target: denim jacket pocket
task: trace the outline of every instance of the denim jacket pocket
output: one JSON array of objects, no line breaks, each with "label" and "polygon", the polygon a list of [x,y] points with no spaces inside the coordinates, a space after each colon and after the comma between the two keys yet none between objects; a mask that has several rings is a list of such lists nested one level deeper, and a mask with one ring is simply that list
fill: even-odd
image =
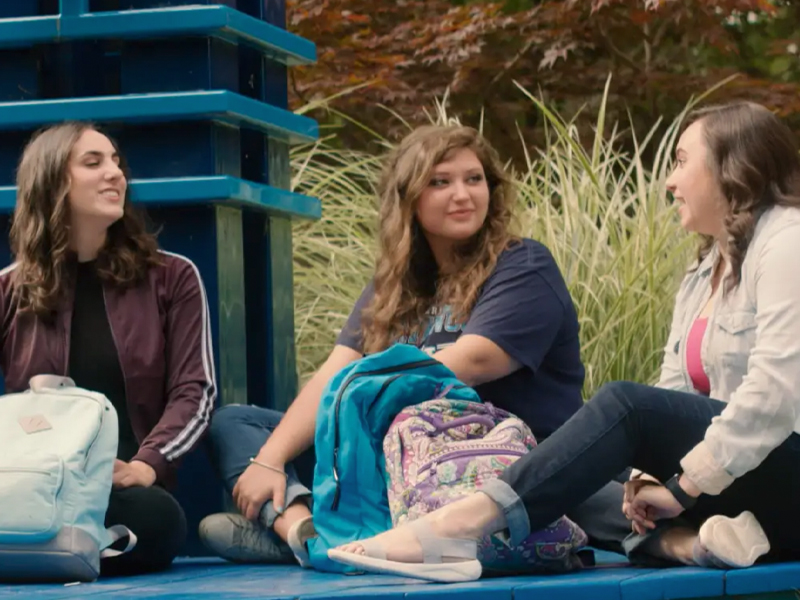
[{"label": "denim jacket pocket", "polygon": [[718,315],[715,320],[718,326],[712,351],[719,354],[720,358],[726,366],[735,370],[739,376],[743,376],[747,368],[747,362],[755,341],[755,333],[756,325],[755,314],[744,311],[737,311]]}]

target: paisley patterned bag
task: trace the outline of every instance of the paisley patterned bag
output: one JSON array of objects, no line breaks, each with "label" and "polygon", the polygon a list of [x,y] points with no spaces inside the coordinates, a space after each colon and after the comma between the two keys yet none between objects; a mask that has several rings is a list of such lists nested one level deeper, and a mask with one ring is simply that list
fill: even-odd
[{"label": "paisley patterned bag", "polygon": [[[442,399],[436,399],[405,408],[394,420],[384,440],[389,505],[394,526],[413,520],[479,490],[484,482],[497,477],[507,467],[537,445],[531,430],[520,419],[487,403]],[[576,552],[587,544],[587,536],[575,523],[563,516],[544,529],[533,533],[517,547],[511,547],[496,536],[489,536],[480,542],[478,556],[485,570],[497,573],[521,573],[563,572],[581,568]]]}]

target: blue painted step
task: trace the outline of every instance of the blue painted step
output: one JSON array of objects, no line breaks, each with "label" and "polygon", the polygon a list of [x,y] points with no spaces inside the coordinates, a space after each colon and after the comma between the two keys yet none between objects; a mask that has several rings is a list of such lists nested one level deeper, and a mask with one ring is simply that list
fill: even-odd
[{"label": "blue painted step", "polygon": [[[223,204],[242,206],[249,208],[261,209],[268,213],[304,219],[318,219],[321,215],[321,205],[318,199],[229,176],[209,176],[166,179],[131,180],[131,194],[134,201],[145,205],[150,204],[160,207],[172,207],[216,201]],[[14,210],[16,194],[16,188],[11,186],[0,186],[0,214],[7,214]]]},{"label": "blue painted step", "polygon": [[259,130],[272,138],[292,143],[310,142],[318,138],[317,121],[226,90],[204,91],[140,94],[10,102],[0,103],[0,129],[10,130],[29,129],[66,120],[85,120],[103,122],[149,122],[211,119],[216,122]]},{"label": "blue painted step", "polygon": [[[376,575],[346,576],[321,573],[288,566],[251,566],[233,565],[217,559],[183,559],[167,572],[147,576],[102,580],[95,583],[66,587],[55,585],[0,586],[0,599],[25,596],[39,598],[157,598],[174,600],[225,599],[300,600],[354,599],[409,600],[569,600],[630,600],[698,598],[721,598],[744,594],[759,595],[771,592],[784,592],[782,597],[791,597],[794,589],[800,587],[800,563],[788,563],[735,571],[725,571],[693,568],[641,569],[608,565],[563,575],[506,577],[452,585],[425,584],[402,578]],[[750,579],[749,585],[732,585],[735,580]]]},{"label": "blue painted step", "polygon": [[38,44],[91,39],[123,39],[152,38],[192,35],[209,35],[234,43],[241,43],[259,50],[273,60],[291,66],[311,63],[316,60],[316,49],[313,43],[273,25],[225,6],[189,6],[90,13],[71,15],[54,15],[0,19],[0,48],[22,48]]}]

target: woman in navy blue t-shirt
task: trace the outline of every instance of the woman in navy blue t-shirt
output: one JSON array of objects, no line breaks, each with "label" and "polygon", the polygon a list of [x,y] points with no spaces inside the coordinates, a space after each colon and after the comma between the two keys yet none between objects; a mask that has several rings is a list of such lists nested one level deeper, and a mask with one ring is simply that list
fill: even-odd
[{"label": "woman in navy blue t-shirt", "polygon": [[[581,390],[584,378],[584,370],[580,357],[578,322],[573,303],[557,265],[546,247],[532,239],[513,239],[509,235],[506,248],[501,251],[488,277],[472,279],[470,272],[457,274],[470,286],[477,290],[477,298],[467,314],[460,316],[453,309],[454,300],[433,301],[421,321],[425,329],[411,332],[404,330],[393,338],[401,342],[414,344],[453,369],[461,380],[475,387],[482,400],[493,404],[518,416],[527,423],[538,440],[547,437],[582,406]],[[376,299],[376,283],[373,279],[363,292],[336,342],[363,354],[369,314],[382,302]],[[422,272],[438,267],[438,261],[430,260],[429,264],[422,267]],[[383,343],[377,343],[371,350],[381,350]]]},{"label": "woman in navy blue t-shirt", "polygon": [[[313,444],[315,417],[324,386],[336,372],[364,355],[382,351],[397,342],[415,343],[452,370],[458,378],[476,389],[482,399],[521,417],[540,441],[551,434],[582,406],[583,366],[581,362],[577,315],[561,273],[548,249],[534,240],[516,238],[510,231],[515,192],[496,153],[475,129],[457,126],[428,126],[417,129],[401,142],[387,161],[379,184],[380,210],[379,252],[374,276],[356,304],[327,361],[304,387],[285,415],[252,406],[231,406],[218,411],[210,428],[219,467],[241,514],[209,516],[201,526],[201,537],[212,550],[230,560],[272,562],[284,559],[280,540],[285,540],[301,564],[307,560],[301,539],[313,533],[308,504],[310,493],[290,464]],[[612,483],[570,516],[588,532],[594,544],[615,546],[631,529],[620,509],[623,494],[621,484]]]}]

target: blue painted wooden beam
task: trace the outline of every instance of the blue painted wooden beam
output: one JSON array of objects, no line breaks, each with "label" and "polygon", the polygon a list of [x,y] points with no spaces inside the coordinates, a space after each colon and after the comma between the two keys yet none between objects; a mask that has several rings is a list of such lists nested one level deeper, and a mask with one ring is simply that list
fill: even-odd
[{"label": "blue painted wooden beam", "polygon": [[[131,195],[134,202],[147,206],[174,207],[212,202],[261,210],[268,214],[304,219],[318,219],[321,215],[321,205],[319,200],[285,190],[228,176],[210,176],[172,179],[131,180]],[[0,186],[0,214],[7,214],[14,210],[16,196],[16,188],[12,186]]]},{"label": "blue painted wooden beam", "polygon": [[211,5],[207,6],[189,6],[149,9],[0,19],[0,48],[27,47],[38,44],[91,39],[129,39],[167,37],[193,35],[208,35],[255,48],[272,60],[291,66],[313,63],[316,59],[316,49],[313,43],[283,29],[225,6]]},{"label": "blue painted wooden beam", "polygon": [[108,123],[113,122],[148,122],[208,119],[226,124],[258,130],[273,138],[293,143],[311,142],[318,137],[318,125],[314,120],[226,90],[144,94],[129,94],[122,96],[106,96],[41,100],[0,103],[0,130],[13,130],[28,129],[69,120],[85,120]]}]

